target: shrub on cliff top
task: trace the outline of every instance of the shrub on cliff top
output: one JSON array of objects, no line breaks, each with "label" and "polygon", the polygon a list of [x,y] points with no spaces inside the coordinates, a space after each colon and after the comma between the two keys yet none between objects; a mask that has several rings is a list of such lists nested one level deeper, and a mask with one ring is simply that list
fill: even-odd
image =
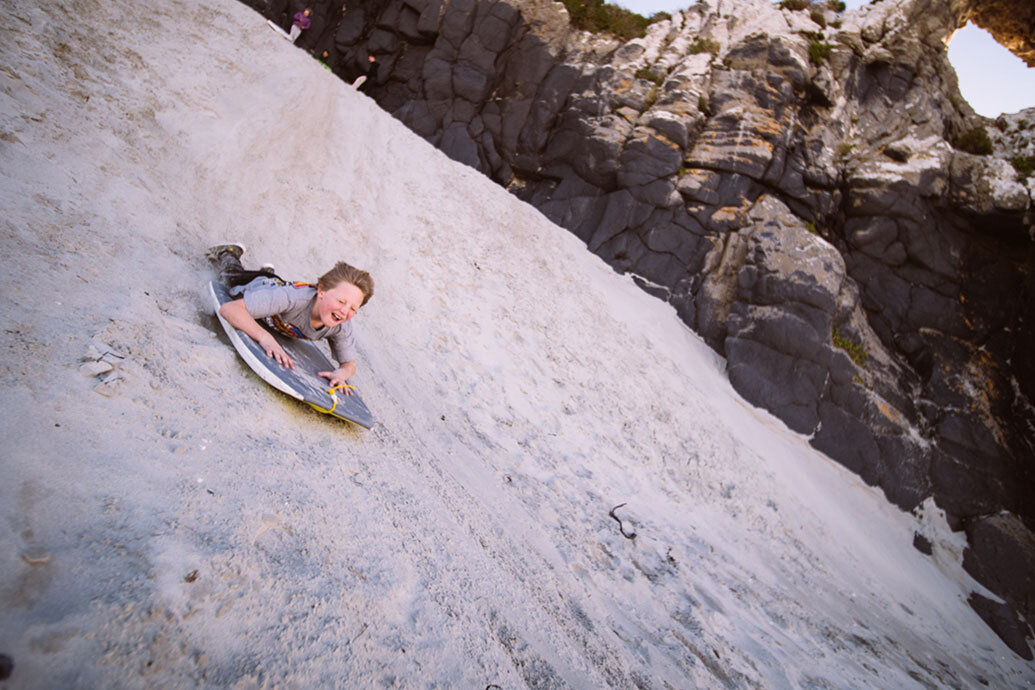
[{"label": "shrub on cliff top", "polygon": [[645,36],[646,28],[652,20],[601,0],[562,0],[570,16],[572,25],[579,29],[596,33],[607,32],[626,40]]},{"label": "shrub on cliff top", "polygon": [[638,78],[647,80],[659,87],[664,82],[664,76],[659,74],[648,68],[644,67],[639,69],[635,72],[635,76]]},{"label": "shrub on cliff top", "polygon": [[780,4],[780,9],[788,9],[793,11],[797,10],[801,10],[811,7],[811,0],[783,0]]},{"label": "shrub on cliff top", "polygon": [[818,65],[821,65],[829,55],[833,47],[832,44],[814,41],[809,44],[808,52],[809,52],[809,60]]},{"label": "shrub on cliff top", "polygon": [[700,53],[707,52],[714,54],[718,53],[720,49],[720,45],[716,41],[707,38],[697,37],[693,43],[689,47],[687,52],[690,54],[695,55]]},{"label": "shrub on cliff top", "polygon": [[985,127],[978,126],[957,137],[953,145],[956,149],[977,155],[989,155],[993,153],[993,145]]},{"label": "shrub on cliff top", "polygon": [[1035,155],[1022,156],[1018,155],[1011,158],[1010,162],[1018,174],[1019,178],[1023,180],[1035,173]]}]

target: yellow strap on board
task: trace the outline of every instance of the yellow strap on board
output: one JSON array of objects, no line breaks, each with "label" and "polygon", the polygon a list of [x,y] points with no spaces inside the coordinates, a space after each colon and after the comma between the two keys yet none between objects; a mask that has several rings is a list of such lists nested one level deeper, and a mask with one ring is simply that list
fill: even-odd
[{"label": "yellow strap on board", "polygon": [[346,383],[332,388],[325,391],[331,396],[333,403],[329,409],[322,408],[312,403],[307,403],[314,409],[323,413],[333,413],[336,407],[338,400],[336,393],[340,388],[349,388],[354,390],[355,387]]}]

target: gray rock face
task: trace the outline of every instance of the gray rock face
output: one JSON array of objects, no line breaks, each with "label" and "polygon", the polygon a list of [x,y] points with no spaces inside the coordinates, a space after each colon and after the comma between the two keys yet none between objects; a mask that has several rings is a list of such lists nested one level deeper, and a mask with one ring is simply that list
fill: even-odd
[{"label": "gray rock face", "polygon": [[1003,512],[968,520],[966,526],[969,545],[964,555],[964,565],[979,581],[986,582],[993,591],[1022,592],[1024,599],[1009,602],[1026,613],[1035,609],[1035,546],[1030,539],[1030,532],[1019,517],[1010,513]]},{"label": "gray rock face", "polygon": [[[360,0],[320,4],[299,45],[327,58],[334,71],[349,81],[368,70],[368,54],[380,65],[365,89],[387,110],[452,157],[483,172],[580,237],[590,249],[676,308],[681,317],[727,358],[731,383],[750,401],[769,410],[907,510],[931,495],[959,528],[1002,509],[1017,517],[1008,537],[1031,545],[1035,521],[1035,256],[1033,252],[1035,180],[1018,180],[1009,158],[1034,153],[1035,118],[1004,117],[995,123],[976,116],[959,95],[943,42],[971,15],[1002,26],[1007,46],[1031,46],[1031,26],[1001,17],[1011,4],[937,0],[874,3],[822,27],[805,11],[782,10],[767,0],[705,0],[649,27],[646,37],[626,42],[571,30],[563,5],[544,0]],[[998,578],[978,565],[1008,530],[995,521],[971,530],[971,571],[1034,621],[1030,581]],[[990,128],[994,155],[978,156],[952,147],[957,138],[977,126]],[[283,21],[301,2],[251,0],[262,13]]]}]

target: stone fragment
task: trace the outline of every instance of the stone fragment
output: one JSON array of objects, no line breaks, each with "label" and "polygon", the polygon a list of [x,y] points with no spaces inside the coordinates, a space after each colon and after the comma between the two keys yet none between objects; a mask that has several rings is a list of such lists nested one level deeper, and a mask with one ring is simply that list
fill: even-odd
[{"label": "stone fragment", "polygon": [[124,375],[116,370],[109,373],[102,378],[100,382],[93,387],[93,391],[105,397],[111,397],[115,395],[125,380]]},{"label": "stone fragment", "polygon": [[93,377],[101,375],[111,371],[114,367],[106,361],[101,360],[97,361],[87,362],[79,367],[79,372],[86,377]]},{"label": "stone fragment", "polygon": [[21,559],[26,563],[33,566],[39,566],[44,565],[50,562],[51,558],[50,554],[42,547],[38,546],[31,546],[23,550],[20,555]]},{"label": "stone fragment", "polygon": [[932,555],[933,551],[933,546],[930,540],[918,532],[914,532],[914,536],[913,545],[917,550],[926,555]]},{"label": "stone fragment", "polygon": [[884,154],[893,160],[902,163],[907,162],[914,152],[908,142],[900,140],[887,145],[884,149]]}]

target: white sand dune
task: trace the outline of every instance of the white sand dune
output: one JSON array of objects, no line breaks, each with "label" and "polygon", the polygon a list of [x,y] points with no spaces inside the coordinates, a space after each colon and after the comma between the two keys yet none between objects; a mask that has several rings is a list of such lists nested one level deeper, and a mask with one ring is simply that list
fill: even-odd
[{"label": "white sand dune", "polygon": [[[1035,668],[1012,654],[964,603],[974,584],[959,568],[960,542],[935,515],[908,516],[731,391],[720,360],[663,305],[608,269],[572,236],[470,169],[453,163],[270,30],[261,17],[233,0],[7,1],[0,16],[0,248],[3,256],[0,529],[0,651],[14,660],[11,688],[130,687],[651,687],[1031,687]],[[227,237],[247,243],[246,263],[274,262],[284,277],[310,280],[341,258],[372,272],[376,295],[358,317],[359,387],[379,422],[369,433],[315,412],[263,384],[237,357],[205,305],[205,247]],[[912,549],[914,529],[935,541],[933,559]]]}]

